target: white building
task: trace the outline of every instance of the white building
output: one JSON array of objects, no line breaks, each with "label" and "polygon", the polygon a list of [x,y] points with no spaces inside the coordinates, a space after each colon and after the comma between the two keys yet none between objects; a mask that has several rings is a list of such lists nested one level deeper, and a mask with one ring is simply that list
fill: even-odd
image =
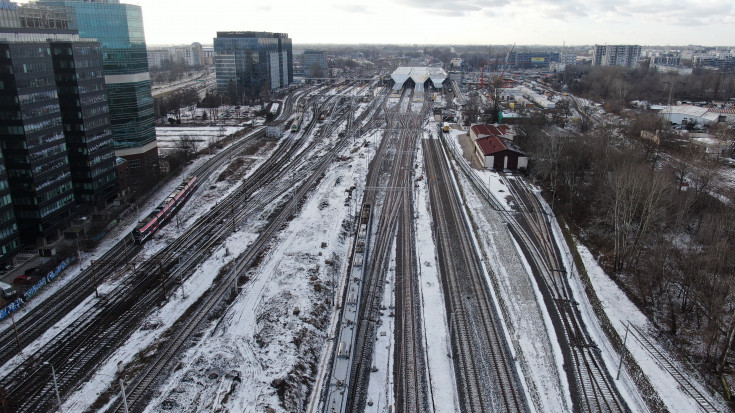
[{"label": "white building", "polygon": [[204,64],[204,54],[201,44],[197,43],[193,43],[192,45],[186,46],[152,47],[147,47],[149,67],[153,68],[160,67],[167,61],[174,63],[182,63],[189,66],[200,66]]},{"label": "white building", "polygon": [[675,106],[656,106],[651,108],[658,111],[668,121],[672,123],[681,125],[693,123],[699,125],[706,126],[719,121],[722,114],[710,110],[709,108],[690,105],[677,105]]}]

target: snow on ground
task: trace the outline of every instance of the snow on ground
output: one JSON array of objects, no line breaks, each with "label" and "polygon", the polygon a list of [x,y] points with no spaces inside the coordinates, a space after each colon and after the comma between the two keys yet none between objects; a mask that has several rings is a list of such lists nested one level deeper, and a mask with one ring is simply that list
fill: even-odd
[{"label": "snow on ground", "polygon": [[[216,272],[206,273],[202,281],[195,275],[185,282],[184,290],[187,296],[186,305],[181,302],[180,291],[165,305],[164,312],[160,310],[149,317],[149,321],[142,327],[112,356],[98,370],[101,374],[95,376],[67,399],[72,409],[67,411],[82,411],[93,402],[96,397],[106,386],[117,367],[117,361],[130,362],[135,354],[156,339],[193,302],[190,297],[198,297],[207,287]],[[203,192],[197,191],[176,215],[185,226],[197,219],[217,202],[236,189],[237,186],[222,182]],[[100,246],[91,255],[101,255],[122,238],[127,236],[137,224],[139,217],[145,217],[151,211],[181,183],[177,177],[165,185],[140,208],[140,214],[129,218],[127,224],[121,223],[108,235]],[[51,339],[62,329],[72,322],[98,301],[92,295],[84,302],[26,349],[24,353],[31,354]],[[134,261],[138,262],[165,247],[167,241],[180,234],[175,223],[170,223],[159,231],[153,239],[144,245],[144,249]],[[114,278],[100,285],[99,290],[102,297],[121,283],[121,279]],[[267,158],[267,153],[250,157],[256,159],[246,176],[250,174]],[[180,176],[186,176],[209,158],[203,157],[194,162]],[[18,356],[4,366],[8,367],[21,361]],[[222,253],[214,252],[215,260],[222,259]],[[210,259],[201,267],[206,269]],[[54,290],[59,288],[57,284],[52,284]],[[79,271],[77,266],[74,274],[78,275]],[[222,165],[223,170],[228,165]],[[214,172],[213,179],[218,174]]]},{"label": "snow on ground", "polygon": [[196,144],[196,150],[199,151],[205,149],[209,146],[217,143],[228,136],[237,132],[244,128],[236,126],[178,126],[176,127],[156,127],[157,140],[159,149],[164,152],[176,148],[183,137],[193,140]]},{"label": "snow on ground", "polygon": [[[551,224],[555,241],[559,249],[564,268],[571,269],[569,273],[568,282],[571,291],[576,302],[588,333],[600,351],[602,360],[608,372],[614,376],[617,372],[617,368],[620,357],[605,334],[586,293],[583,285],[574,267],[570,250],[566,243],[557,220],[553,219]],[[630,376],[621,374],[620,379],[614,382],[623,399],[631,410],[637,412],[647,412],[647,406],[644,401],[637,386]],[[549,216],[553,216],[550,207],[540,195],[540,190],[536,190],[537,197]]]},{"label": "snow on ground", "polygon": [[[620,336],[624,337],[627,323],[638,328],[642,333],[650,333],[656,331],[646,316],[639,310],[607,275],[597,262],[589,250],[583,246],[576,245],[584,263],[586,271],[605,309],[607,315]],[[629,334],[626,344],[627,348],[656,390],[668,409],[672,412],[694,412],[699,411],[698,404],[689,396],[683,392],[677,382],[666,369],[658,363],[633,335]],[[722,411],[727,411],[727,407],[721,403],[719,397],[711,397],[710,401]],[[675,364],[683,372],[687,371],[677,363],[675,357],[668,357],[669,361]],[[698,378],[688,377],[692,383],[699,383]],[[702,394],[708,394],[707,390],[698,385]],[[663,347],[658,346],[659,351],[668,354]]]},{"label": "snow on ground", "polygon": [[[512,199],[500,176],[495,172],[485,169],[479,170],[474,168],[474,172],[479,178],[490,190],[494,194],[497,201],[507,210],[511,210]],[[450,144],[450,148],[455,155],[455,158],[461,158],[463,153],[468,162],[473,162],[472,158],[475,149],[471,147],[467,147],[470,143],[471,138],[467,137],[468,132],[462,129],[451,128],[449,133],[449,137],[444,141]],[[465,145],[461,144],[462,140],[465,140]]]},{"label": "snow on ground", "polygon": [[377,335],[373,350],[372,363],[374,370],[371,374],[367,394],[367,403],[364,413],[386,413],[395,403],[394,384],[393,379],[394,343],[395,301],[396,283],[395,272],[396,258],[395,237],[392,242],[390,263],[386,278],[386,285],[383,291],[383,296],[380,304],[381,308],[379,325],[376,331]]},{"label": "snow on ground", "polygon": [[[430,202],[426,179],[422,179],[418,184],[415,195],[416,229],[416,248],[422,303],[422,317],[424,325],[424,336],[434,412],[439,413],[449,413],[459,411],[459,404],[452,360],[449,356],[451,354],[448,328],[442,288],[439,278],[436,246],[433,239],[432,230],[433,226],[430,211]],[[417,163],[423,167],[423,153],[419,145]]]},{"label": "snow on ground", "polygon": [[[521,373],[529,392],[529,401],[537,411],[550,412],[565,412],[571,410],[571,397],[566,375],[563,368],[563,358],[554,327],[546,311],[541,294],[531,270],[525,258],[509,232],[504,220],[498,213],[487,206],[486,202],[479,197],[471,184],[460,174],[465,201],[477,227],[476,236],[481,247],[486,267],[490,269],[488,283],[501,299],[501,306],[506,323],[520,367]],[[499,198],[508,192],[492,192]],[[482,171],[488,174],[498,175],[490,171]]]},{"label": "snow on ground", "polygon": [[[130,234],[137,224],[140,218],[144,217],[157,206],[181,183],[181,179],[175,177],[161,187],[157,193],[146,201],[139,209],[140,213],[134,213],[125,218],[111,231],[103,238],[101,243],[91,251],[81,253],[81,258],[76,264],[72,265],[37,295],[14,314],[17,322],[31,310],[57,294],[60,289],[78,277],[83,270],[89,267],[91,261],[97,259],[119,242]],[[81,315],[97,303],[97,300],[92,293],[88,298],[32,343],[25,347],[23,351],[7,362],[3,367],[7,372],[16,367],[46,344]],[[107,292],[112,290],[122,282],[118,276],[113,276],[105,283],[100,284],[98,289],[102,297]],[[181,173],[180,177],[185,176],[206,161],[206,158],[201,158],[190,165]],[[2,332],[7,331],[12,325],[9,318],[2,322]],[[185,210],[188,204],[184,205]]]},{"label": "snow on ground", "polygon": [[[183,366],[172,375],[146,411],[154,412],[166,408],[206,411],[222,408],[239,412],[261,412],[269,407],[279,411],[303,411],[312,379],[318,375],[319,367],[317,363],[327,345],[327,325],[332,314],[330,306],[332,278],[338,279],[343,276],[339,270],[346,258],[348,244],[347,233],[342,230],[351,208],[344,205],[346,189],[356,183],[363,188],[365,172],[360,154],[350,159],[349,164],[341,163],[332,166],[321,183],[305,204],[302,211],[279,236],[259,266],[248,274],[249,280],[213,332],[188,351],[182,362]],[[245,247],[228,242],[231,251]],[[280,404],[284,399],[288,402],[285,408]],[[322,241],[328,245],[322,248]]]}]

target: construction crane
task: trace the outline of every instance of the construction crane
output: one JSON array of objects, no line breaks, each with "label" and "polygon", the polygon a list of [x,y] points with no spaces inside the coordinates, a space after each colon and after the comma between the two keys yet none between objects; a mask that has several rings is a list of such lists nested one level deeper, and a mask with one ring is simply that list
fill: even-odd
[{"label": "construction crane", "polygon": [[502,81],[504,78],[504,73],[508,65],[508,61],[510,56],[514,50],[515,46],[515,43],[514,43],[511,49],[506,56],[506,58],[502,68],[501,74],[499,78]]}]

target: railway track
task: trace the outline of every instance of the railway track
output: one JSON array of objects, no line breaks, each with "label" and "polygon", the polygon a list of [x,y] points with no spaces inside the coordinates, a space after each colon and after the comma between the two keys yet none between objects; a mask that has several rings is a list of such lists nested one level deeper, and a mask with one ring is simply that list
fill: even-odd
[{"label": "railway track", "polygon": [[[172,290],[176,281],[171,277],[166,277],[166,271],[178,266],[180,272],[184,266],[191,272],[205,252],[218,241],[216,235],[203,241],[198,234],[207,234],[204,227],[217,221],[213,216],[226,216],[231,212],[226,203],[222,203],[159,254],[140,268],[105,299],[99,302],[28,359],[20,368],[14,370],[4,377],[2,383],[8,394],[8,404],[15,411],[37,411],[49,408],[50,383],[47,375],[39,374],[39,360],[48,360],[57,368],[60,389],[64,392],[88,375],[100,360],[112,351],[120,341],[126,337],[149,310],[156,305],[159,298],[157,287],[160,278],[162,295]],[[264,177],[256,172],[248,185],[233,196],[241,201],[249,196],[255,186],[253,182]],[[274,165],[258,170],[276,169],[278,164],[283,164],[287,158],[272,157]],[[188,256],[178,251],[193,251],[200,251],[200,255]],[[185,259],[182,266],[177,256],[184,255]],[[192,249],[192,245],[202,246],[206,248]]]},{"label": "railway track", "polygon": [[[401,200],[400,192],[406,190],[403,176],[404,168],[411,166],[410,159],[407,165],[405,156],[409,154],[410,141],[405,132],[410,115],[406,115],[402,105],[410,105],[413,93],[404,92],[393,110],[386,111],[387,123],[387,130],[371,166],[363,202],[378,206],[379,212],[374,219],[378,222],[372,255],[370,259],[371,264],[365,271],[365,280],[362,292],[361,306],[350,375],[350,385],[347,403],[348,411],[362,411],[367,401],[366,396],[372,364],[372,358],[381,299],[397,226]],[[384,182],[386,190],[382,191],[380,187]]]},{"label": "railway track", "polygon": [[565,355],[572,367],[570,378],[576,410],[588,412],[625,412],[629,411],[601,357],[596,345],[588,333],[566,278],[568,271],[565,267],[550,225],[550,218],[537,197],[523,180],[503,178],[509,191],[520,204],[521,212],[505,214],[515,236],[525,250],[546,300],[552,319],[556,319],[561,328],[557,329],[562,335],[559,339],[568,349]]},{"label": "railway track", "polygon": [[[140,252],[140,246],[126,238],[117,243],[99,258],[94,265],[81,272],[78,276],[59,289],[57,295],[65,298],[61,300],[47,300],[22,316],[17,320],[16,327],[21,347],[19,348],[13,335],[8,334],[10,327],[6,321],[0,344],[0,364],[4,364],[19,353],[22,348],[33,342],[91,295],[95,290],[95,285],[104,282],[110,274],[114,274]],[[265,136],[265,131],[261,128],[255,130],[251,134],[220,151],[205,164],[192,173],[205,181],[221,163],[230,158],[235,157],[253,142]],[[286,97],[285,109],[276,121],[283,122],[293,113],[293,101],[299,101],[307,91]]]},{"label": "railway track", "polygon": [[[287,204],[261,233],[256,241],[243,256],[239,257],[233,267],[223,278],[214,291],[208,295],[194,312],[194,315],[186,319],[183,326],[176,330],[163,352],[156,356],[154,360],[130,387],[129,405],[141,407],[145,405],[146,396],[155,385],[156,380],[172,361],[181,348],[206,321],[206,316],[228,296],[233,284],[238,283],[239,276],[244,273],[252,266],[256,259],[264,250],[273,237],[291,215],[305,196],[323,175],[335,156],[345,147],[348,141],[347,136],[343,136],[317,163],[310,163],[311,169],[307,179],[303,180]],[[326,135],[333,134],[339,124],[347,115],[343,115],[327,129]],[[360,117],[358,121],[363,121],[365,117]],[[117,411],[123,411],[121,406]],[[320,140],[314,139],[315,144]]]},{"label": "railway track", "polygon": [[640,343],[643,347],[676,381],[681,389],[691,396],[695,400],[702,412],[713,413],[719,412],[721,409],[711,403],[709,397],[701,392],[697,386],[688,378],[688,375],[683,372],[675,364],[670,361],[670,356],[662,352],[655,343],[648,338],[648,335],[635,326],[631,325],[630,332],[633,338]]},{"label": "railway track", "polygon": [[452,144],[445,144],[461,170],[492,209],[497,210],[507,223],[512,235],[517,241],[532,268],[562,348],[565,365],[570,367],[566,370],[575,412],[627,412],[629,409],[618,392],[594,342],[589,337],[566,279],[568,272],[564,266],[550,226],[550,217],[533,192],[525,183],[517,179],[505,179],[505,184],[518,203],[517,208],[513,210],[506,210],[471,169],[461,153],[456,150]]},{"label": "railway track", "polygon": [[463,412],[482,412],[489,411],[522,412],[529,410],[510,350],[497,315],[483,274],[482,265],[473,245],[470,230],[465,220],[452,183],[452,178],[444,159],[442,147],[439,140],[423,140],[423,146],[437,249],[440,253],[439,258],[440,270],[448,312],[450,331],[460,405]]}]

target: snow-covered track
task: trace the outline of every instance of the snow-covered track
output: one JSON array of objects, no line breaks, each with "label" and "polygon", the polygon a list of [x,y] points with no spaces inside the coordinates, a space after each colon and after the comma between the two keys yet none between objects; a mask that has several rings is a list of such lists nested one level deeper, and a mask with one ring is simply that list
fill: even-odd
[{"label": "snow-covered track", "polygon": [[620,395],[596,345],[589,335],[566,278],[570,272],[565,267],[550,226],[550,217],[531,188],[522,179],[503,177],[503,181],[518,204],[518,212],[503,211],[504,215],[511,231],[523,249],[538,281],[539,287],[547,302],[547,307],[561,334],[559,338],[564,348],[565,361],[573,367],[568,373],[576,410],[587,412],[629,412],[628,407]]},{"label": "snow-covered track", "polygon": [[527,401],[506,339],[483,273],[481,262],[473,245],[471,231],[464,217],[461,204],[439,140],[423,140],[423,146],[431,204],[441,276],[449,318],[450,332],[460,406],[463,412],[482,412],[489,411],[522,412],[528,411]]},{"label": "snow-covered track", "polygon": [[[258,237],[245,253],[239,257],[231,268],[203,299],[191,313],[171,335],[163,348],[147,366],[145,370],[136,377],[129,388],[128,404],[134,412],[144,407],[152,391],[158,383],[158,379],[170,369],[183,345],[189,341],[208,321],[208,317],[212,310],[220,305],[231,296],[236,285],[239,291],[240,276],[247,272],[269,245],[275,235],[292,215],[312,188],[323,175],[335,156],[342,150],[350,139],[346,135],[336,141],[325,154],[315,161],[311,158],[321,143],[321,139],[315,139],[291,161],[292,167],[306,168],[299,171],[303,177],[297,182],[290,183],[296,188],[286,203],[279,210],[276,215],[260,233]],[[337,99],[331,108],[341,108],[328,127],[322,131],[322,136],[328,136],[334,133],[339,125],[348,117],[349,108],[339,106]],[[272,189],[261,191],[265,193],[284,193]],[[292,159],[291,155],[287,154],[284,159]],[[117,411],[122,411],[122,406],[118,406]],[[332,98],[328,98],[324,104],[328,103]],[[311,132],[312,125],[306,129]],[[362,122],[364,116],[357,119]],[[282,176],[290,173],[284,171]],[[275,186],[283,184],[274,182]]]},{"label": "snow-covered track", "polygon": [[669,356],[663,353],[656,344],[649,339],[647,334],[631,324],[631,331],[633,338],[639,342],[645,349],[678,383],[680,388],[690,395],[698,404],[702,412],[711,413],[715,413],[720,411],[718,407],[712,404],[709,398],[689,379],[689,375],[683,372],[673,363],[669,360]]},{"label": "snow-covered track", "polygon": [[[291,144],[283,148],[282,155],[270,158],[236,191],[225,201],[201,218],[181,236],[140,266],[134,273],[122,281],[119,286],[78,316],[74,321],[28,358],[24,364],[8,373],[1,383],[7,392],[8,405],[14,412],[50,410],[53,391],[49,375],[41,371],[41,361],[50,361],[56,369],[60,393],[65,394],[91,374],[96,366],[132,333],[146,314],[159,303],[167,291],[172,291],[179,280],[170,275],[174,270],[183,278],[191,273],[205,255],[232,230],[228,228],[211,229],[225,217],[230,218],[231,212],[230,203],[244,203],[257,187],[266,181],[276,179],[283,164],[288,161],[299,145]],[[222,163],[242,150],[244,146],[236,144],[214,157],[212,161]],[[211,165],[205,165],[197,171],[203,175],[214,171]],[[251,138],[262,137],[262,131],[258,131]],[[114,262],[119,266],[120,258]],[[133,254],[132,249],[126,253]]]}]

